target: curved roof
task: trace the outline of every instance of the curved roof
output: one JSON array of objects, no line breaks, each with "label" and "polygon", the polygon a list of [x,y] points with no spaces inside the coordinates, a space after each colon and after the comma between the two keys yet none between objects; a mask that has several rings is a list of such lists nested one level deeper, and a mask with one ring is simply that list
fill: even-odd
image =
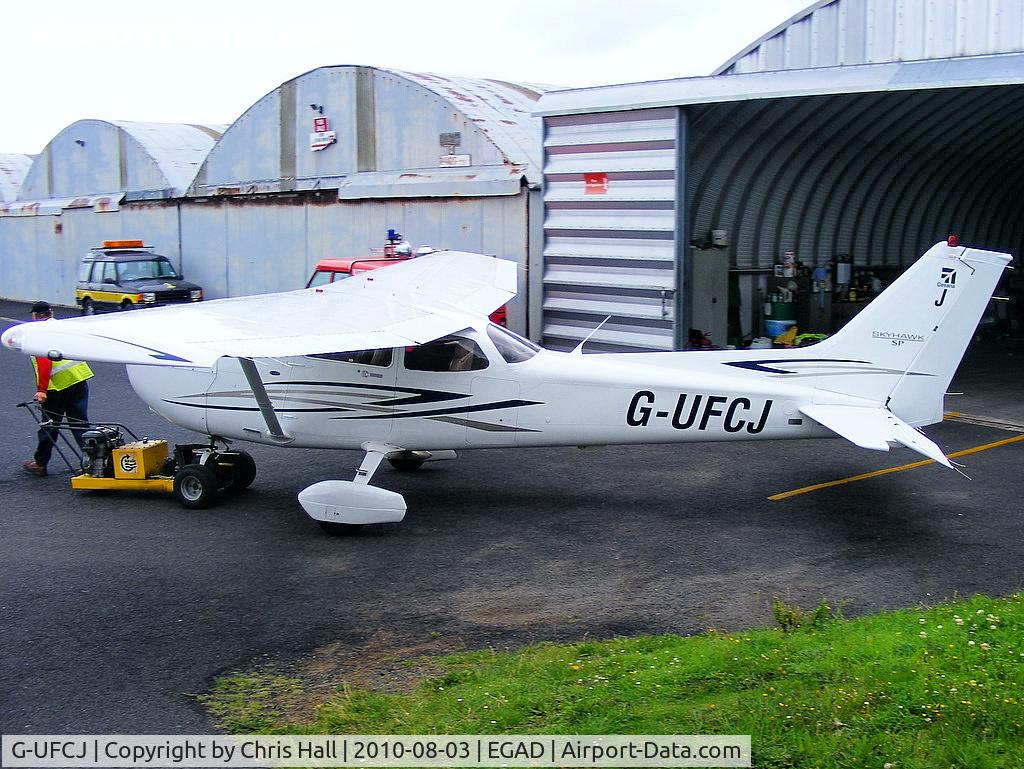
[{"label": "curved roof", "polygon": [[403,77],[424,87],[450,102],[478,126],[506,156],[511,163],[526,165],[539,170],[541,163],[540,124],[531,114],[541,94],[554,87],[511,83],[504,81],[414,73],[396,70],[381,70]]},{"label": "curved roof", "polygon": [[0,154],[0,203],[12,202],[16,199],[25,177],[32,163],[32,156],[20,154]]},{"label": "curved roof", "polygon": [[223,131],[223,125],[168,124],[120,121],[80,120],[65,128],[52,139],[32,164],[23,184],[18,200],[37,200],[117,192],[127,193],[127,197],[178,197],[183,195],[203,160]]},{"label": "curved roof", "polygon": [[827,262],[849,253],[857,264],[900,266],[911,263],[928,246],[954,232],[964,242],[1020,254],[1024,240],[1024,224],[1018,205],[1024,182],[1024,147],[1017,138],[1018,118],[1024,114],[1024,85],[1010,85],[902,92],[851,93],[840,96],[806,96],[697,106],[691,113],[690,225],[693,238],[704,239],[712,228],[729,230],[732,262],[739,267],[769,268],[787,250],[796,250],[797,258],[810,264]]},{"label": "curved roof", "polygon": [[743,49],[715,70],[713,74],[732,74],[901,61],[949,58],[1024,51],[1024,6],[1016,0],[819,0]]},{"label": "curved roof", "polygon": [[[191,190],[194,195],[337,188],[343,179],[359,174],[447,169],[444,155],[460,168],[501,167],[539,185],[541,178],[541,121],[532,114],[537,100],[548,87],[484,79],[456,77],[350,65],[320,67],[283,83],[249,108],[225,132],[204,163]],[[309,135],[317,128],[313,121],[325,123],[332,140],[314,147]]]}]

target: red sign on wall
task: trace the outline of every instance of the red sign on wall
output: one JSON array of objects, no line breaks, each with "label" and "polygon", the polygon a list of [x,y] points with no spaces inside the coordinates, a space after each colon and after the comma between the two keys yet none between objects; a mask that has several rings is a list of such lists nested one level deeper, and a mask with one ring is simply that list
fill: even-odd
[{"label": "red sign on wall", "polygon": [[608,190],[608,178],[607,173],[601,172],[594,173],[584,173],[585,194],[590,195],[607,194]]},{"label": "red sign on wall", "polygon": [[329,122],[327,117],[318,117],[313,120],[313,132],[325,132],[329,130]]}]

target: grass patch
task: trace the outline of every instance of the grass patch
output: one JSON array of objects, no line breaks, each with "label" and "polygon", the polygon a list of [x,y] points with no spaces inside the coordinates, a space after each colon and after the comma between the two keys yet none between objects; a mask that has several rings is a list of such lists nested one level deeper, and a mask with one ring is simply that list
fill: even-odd
[{"label": "grass patch", "polygon": [[562,645],[540,644],[512,653],[481,651],[448,655],[433,661],[442,672],[401,693],[379,693],[341,685],[315,703],[309,702],[298,679],[246,674],[223,677],[203,700],[221,726],[234,733],[652,733],[700,733],[751,734],[755,767],[882,767],[889,762],[896,769],[951,767],[1007,769],[1024,763],[1024,594],[1002,599],[981,597],[919,610],[902,610],[846,621],[818,607],[797,622],[794,607],[775,606],[782,628],[730,633],[711,632],[697,637],[656,636]]}]

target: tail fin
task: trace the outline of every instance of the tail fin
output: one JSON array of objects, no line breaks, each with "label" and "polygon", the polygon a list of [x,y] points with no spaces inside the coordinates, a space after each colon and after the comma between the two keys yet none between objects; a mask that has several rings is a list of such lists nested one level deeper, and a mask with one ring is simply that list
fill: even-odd
[{"label": "tail fin", "polygon": [[919,426],[942,421],[944,395],[1000,277],[1012,258],[1006,254],[948,245],[944,241],[933,246],[878,297],[836,334],[815,348],[843,366],[827,376],[818,376],[816,402],[828,404],[830,393],[856,396],[887,406],[891,412],[912,425]]}]

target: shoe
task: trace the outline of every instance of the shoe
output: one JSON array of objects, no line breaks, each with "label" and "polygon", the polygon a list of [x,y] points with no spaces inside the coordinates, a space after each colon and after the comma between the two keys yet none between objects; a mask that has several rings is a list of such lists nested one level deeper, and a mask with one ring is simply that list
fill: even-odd
[{"label": "shoe", "polygon": [[43,477],[47,476],[47,472],[46,467],[39,465],[33,460],[26,460],[22,462],[22,467],[25,472],[38,477]]}]

